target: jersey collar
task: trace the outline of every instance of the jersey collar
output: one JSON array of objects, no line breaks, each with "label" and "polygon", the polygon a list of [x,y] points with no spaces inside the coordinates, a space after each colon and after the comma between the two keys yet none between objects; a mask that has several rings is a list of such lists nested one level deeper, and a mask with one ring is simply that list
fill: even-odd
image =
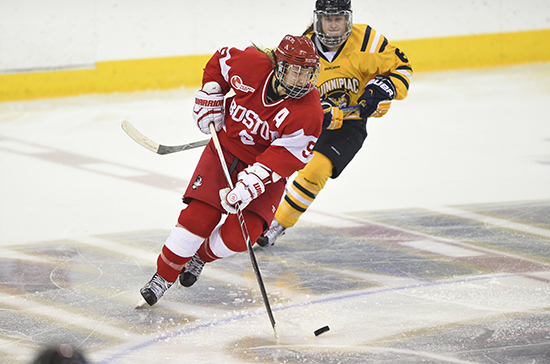
[{"label": "jersey collar", "polygon": [[319,39],[314,32],[311,38],[316,46],[318,55],[326,61],[330,63],[335,60],[339,55],[343,49],[347,42],[347,40],[342,44],[336,52],[331,62],[325,55],[325,51],[326,53],[328,51],[325,46],[321,43]]}]

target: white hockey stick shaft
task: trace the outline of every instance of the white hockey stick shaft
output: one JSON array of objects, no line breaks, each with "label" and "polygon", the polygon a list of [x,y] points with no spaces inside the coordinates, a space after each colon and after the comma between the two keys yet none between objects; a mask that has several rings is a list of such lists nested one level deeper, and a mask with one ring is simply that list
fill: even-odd
[{"label": "white hockey stick shaft", "polygon": [[[180,145],[175,145],[171,146],[160,144],[152,140],[143,134],[128,121],[123,121],[121,126],[128,136],[129,136],[140,145],[153,152],[158,154],[163,155],[179,152],[204,146],[208,143],[210,139],[207,139],[189,143]],[[346,114],[358,111],[363,105],[355,105],[342,108],[340,109]]]},{"label": "white hockey stick shaft", "polygon": [[163,155],[182,151],[199,147],[204,146],[211,140],[207,139],[199,141],[181,145],[169,146],[160,144],[150,139],[144,135],[138,130],[128,121],[123,121],[121,125],[126,134],[139,144],[149,150],[155,153]]},{"label": "white hockey stick shaft", "polygon": [[[261,274],[255,255],[253,251],[251,242],[247,227],[240,206],[236,205],[237,214],[244,240],[246,241],[247,247],[252,264],[260,289],[266,309],[268,315],[276,337],[278,340],[278,335],[276,323],[273,315]],[[220,160],[221,166],[224,172],[227,181],[230,188],[233,189],[234,185],[227,167],[218,137],[213,123],[209,124],[213,142]]]}]

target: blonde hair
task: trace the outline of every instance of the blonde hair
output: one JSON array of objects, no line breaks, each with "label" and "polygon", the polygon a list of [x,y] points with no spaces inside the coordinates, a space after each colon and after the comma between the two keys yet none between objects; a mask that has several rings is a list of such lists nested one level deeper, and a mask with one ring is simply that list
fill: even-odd
[{"label": "blonde hair", "polygon": [[306,36],[313,33],[314,31],[313,23],[311,23],[308,27],[303,33],[302,35]]},{"label": "blonde hair", "polygon": [[252,47],[265,54],[269,58],[273,65],[275,65],[276,64],[275,51],[276,48],[264,48],[252,43]]}]

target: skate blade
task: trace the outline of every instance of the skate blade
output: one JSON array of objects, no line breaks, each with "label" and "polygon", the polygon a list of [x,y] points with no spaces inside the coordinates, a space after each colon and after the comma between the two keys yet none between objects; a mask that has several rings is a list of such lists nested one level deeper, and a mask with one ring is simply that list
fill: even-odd
[{"label": "skate blade", "polygon": [[279,338],[279,336],[278,327],[276,323],[274,323],[273,326],[274,333],[275,339],[276,339],[278,343],[279,341],[280,336]]},{"label": "skate blade", "polygon": [[138,309],[143,307],[147,305],[148,305],[144,298],[142,297],[140,297],[139,301],[136,303],[135,308]]}]

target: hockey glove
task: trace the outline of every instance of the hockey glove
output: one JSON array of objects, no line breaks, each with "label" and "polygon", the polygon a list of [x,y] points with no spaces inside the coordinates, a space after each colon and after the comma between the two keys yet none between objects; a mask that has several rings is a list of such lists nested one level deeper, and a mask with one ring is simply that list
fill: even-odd
[{"label": "hockey glove", "polygon": [[338,108],[330,99],[322,99],[321,102],[324,112],[323,129],[333,130],[338,129],[342,126],[343,120],[343,111]]},{"label": "hockey glove", "polygon": [[368,82],[365,88],[365,91],[358,100],[358,104],[363,104],[363,107],[360,111],[361,118],[365,119],[369,117],[380,117],[386,114],[390,108],[391,102],[396,96],[396,90],[393,83],[389,77],[381,75],[378,75]]},{"label": "hockey glove", "polygon": [[238,173],[238,180],[233,189],[226,188],[219,191],[221,204],[226,211],[231,214],[237,213],[237,209],[236,205],[238,204],[241,210],[242,210],[254,199],[261,195],[265,190],[265,186],[271,182],[275,182],[281,177],[275,173],[273,173],[266,167],[258,162]]},{"label": "hockey glove", "polygon": [[215,82],[211,82],[204,85],[202,89],[197,92],[195,96],[195,104],[193,110],[193,116],[197,125],[202,132],[206,134],[210,134],[209,123],[214,123],[216,131],[220,131],[224,122],[224,95],[221,91],[221,87]]}]

